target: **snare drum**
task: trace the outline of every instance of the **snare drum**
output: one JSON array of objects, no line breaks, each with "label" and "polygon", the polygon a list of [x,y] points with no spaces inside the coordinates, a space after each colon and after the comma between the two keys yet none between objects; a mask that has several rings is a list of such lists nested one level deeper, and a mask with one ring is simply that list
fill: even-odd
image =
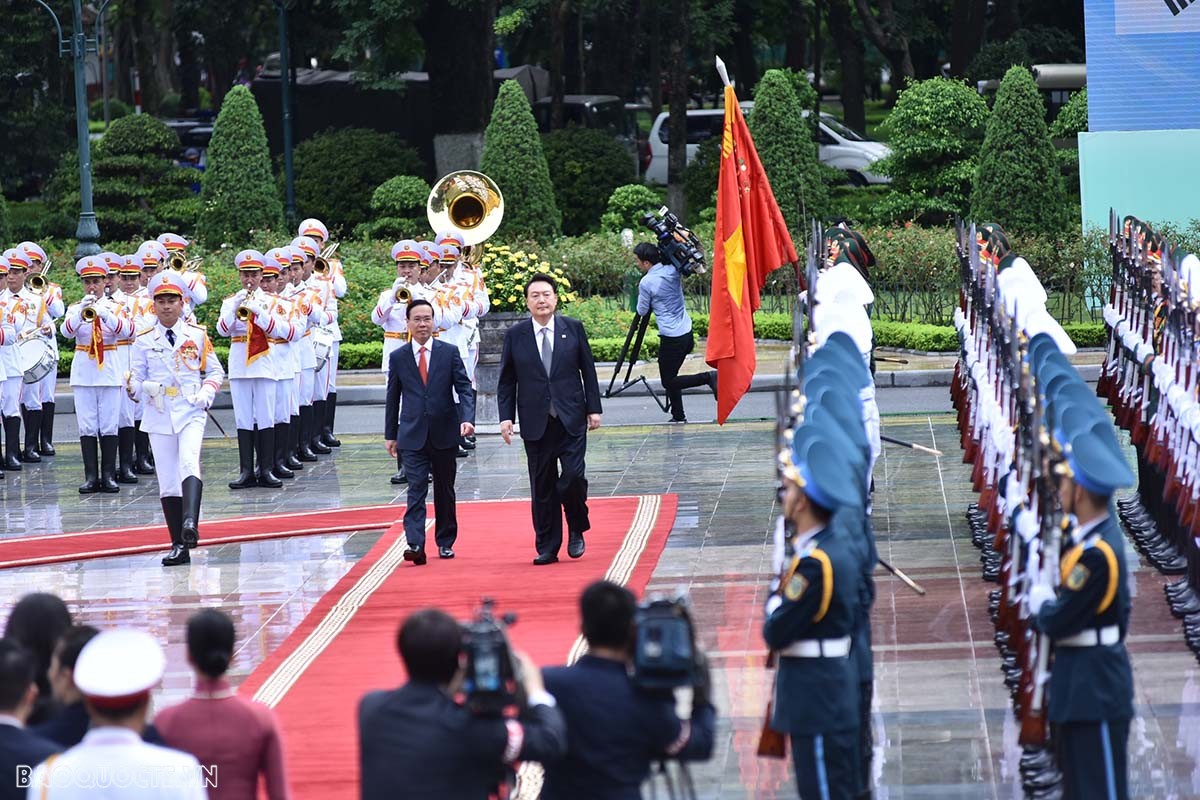
[{"label": "snare drum", "polygon": [[53,371],[57,371],[57,355],[52,345],[44,339],[39,338],[25,339],[18,344],[18,350],[20,365],[23,372],[23,383],[28,384],[33,384],[38,382]]},{"label": "snare drum", "polygon": [[331,352],[334,341],[334,337],[333,333],[323,328],[314,328],[312,337],[314,350],[316,359],[316,364],[315,368],[318,372],[325,368]]}]

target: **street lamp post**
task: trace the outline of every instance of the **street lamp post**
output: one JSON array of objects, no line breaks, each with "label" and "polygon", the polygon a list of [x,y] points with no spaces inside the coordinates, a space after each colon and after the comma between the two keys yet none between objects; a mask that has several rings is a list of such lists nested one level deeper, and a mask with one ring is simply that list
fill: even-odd
[{"label": "street lamp post", "polygon": [[[34,0],[51,15],[58,33],[60,57],[69,54],[73,57],[78,155],[80,176],[81,209],[76,231],[77,245],[74,255],[76,259],[101,252],[98,243],[100,234],[93,205],[91,162],[85,70],[87,53],[98,52],[97,39],[87,39],[83,29],[82,0],[72,0],[73,27],[71,38],[64,38],[61,23],[52,8],[43,0]],[[97,13],[97,28],[102,24],[103,14],[111,0],[104,0]]]},{"label": "street lamp post", "polygon": [[288,30],[288,14],[295,0],[275,0],[279,15],[281,95],[285,181],[285,210],[286,222],[289,229],[296,224],[295,190],[294,185],[292,113],[290,74],[290,54]]}]

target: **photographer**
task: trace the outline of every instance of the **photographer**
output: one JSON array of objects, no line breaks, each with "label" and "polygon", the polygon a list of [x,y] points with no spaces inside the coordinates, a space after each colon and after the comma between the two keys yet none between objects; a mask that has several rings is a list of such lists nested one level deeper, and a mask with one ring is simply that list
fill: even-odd
[{"label": "photographer", "polygon": [[673,422],[686,422],[682,399],[682,389],[708,385],[715,395],[717,390],[717,372],[713,371],[679,377],[678,372],[686,357],[694,348],[692,322],[685,306],[681,273],[672,265],[662,263],[659,247],[644,241],[633,248],[638,268],[644,275],[639,284],[637,307],[637,314],[644,317],[653,311],[660,337],[658,362],[662,384],[667,393]]},{"label": "photographer", "polygon": [[572,666],[545,670],[546,687],[555,697],[566,721],[568,744],[565,759],[546,766],[542,800],[634,800],[640,797],[640,786],[650,774],[652,762],[663,759],[706,760],[712,755],[716,711],[710,701],[707,663],[698,664],[691,720],[678,719],[674,694],[669,690],[644,690],[636,686],[630,674],[635,638],[636,599],[629,590],[605,580],[590,584],[581,597],[582,631],[590,650]]},{"label": "photographer", "polygon": [[552,697],[545,691],[538,668],[527,656],[518,654],[528,706],[518,719],[475,715],[453,699],[463,681],[463,633],[459,623],[441,610],[427,609],[409,615],[399,630],[397,645],[410,681],[398,689],[372,692],[363,697],[358,710],[362,798],[449,798],[482,800],[495,791],[509,765],[518,760],[546,762],[561,758],[566,746],[566,729]]}]

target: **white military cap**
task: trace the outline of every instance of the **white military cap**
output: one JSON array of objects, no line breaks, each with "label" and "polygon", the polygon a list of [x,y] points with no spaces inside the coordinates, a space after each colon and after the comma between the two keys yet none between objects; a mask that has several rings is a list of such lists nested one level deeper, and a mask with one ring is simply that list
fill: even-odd
[{"label": "white military cap", "polygon": [[165,656],[158,642],[146,632],[128,628],[120,628],[101,632],[87,643],[79,654],[74,671],[74,681],[81,693],[96,707],[102,709],[125,709],[140,703],[161,680],[165,669]]}]

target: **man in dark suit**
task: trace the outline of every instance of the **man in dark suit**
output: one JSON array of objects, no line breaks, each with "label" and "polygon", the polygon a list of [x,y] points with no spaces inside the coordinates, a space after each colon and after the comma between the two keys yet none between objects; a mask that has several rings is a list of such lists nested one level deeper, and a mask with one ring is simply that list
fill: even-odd
[{"label": "man in dark suit", "polygon": [[506,444],[511,443],[514,419],[519,419],[528,462],[537,553],[534,565],[555,563],[562,543],[563,515],[565,511],[569,534],[568,553],[573,559],[583,555],[585,547],[583,535],[589,528],[585,467],[586,433],[600,426],[602,409],[594,361],[583,325],[577,320],[555,314],[558,299],[554,279],[539,273],[529,280],[524,294],[532,317],[508,329],[504,341],[497,394],[501,433]]},{"label": "man in dark suit", "polygon": [[35,702],[38,691],[35,682],[35,662],[31,653],[13,640],[0,639],[0,800],[15,800],[26,797],[26,789],[18,786],[18,767],[34,767],[61,749],[57,744],[42,738],[25,729],[24,725]]},{"label": "man in dark suit", "polygon": [[360,703],[358,713],[362,799],[367,800],[402,798],[481,800],[493,794],[514,761],[554,762],[566,751],[566,728],[553,699],[544,689],[539,669],[527,656],[518,655],[528,705],[516,719],[475,715],[453,700],[465,674],[460,666],[463,634],[457,622],[442,611],[426,608],[407,617],[398,634],[398,647],[410,681],[398,689],[368,693]]},{"label": "man in dark suit", "polygon": [[[408,546],[403,558],[419,566],[426,563],[425,543],[426,501],[429,475],[432,467],[436,524],[435,537],[440,558],[453,558],[457,529],[455,498],[456,457],[460,438],[474,434],[474,392],[457,347],[433,339],[433,307],[427,300],[414,300],[406,307],[411,343],[396,350],[390,355],[385,424],[386,448],[393,458],[402,452],[404,470],[409,479],[404,525]],[[458,393],[459,403],[454,402],[453,391]]]}]

